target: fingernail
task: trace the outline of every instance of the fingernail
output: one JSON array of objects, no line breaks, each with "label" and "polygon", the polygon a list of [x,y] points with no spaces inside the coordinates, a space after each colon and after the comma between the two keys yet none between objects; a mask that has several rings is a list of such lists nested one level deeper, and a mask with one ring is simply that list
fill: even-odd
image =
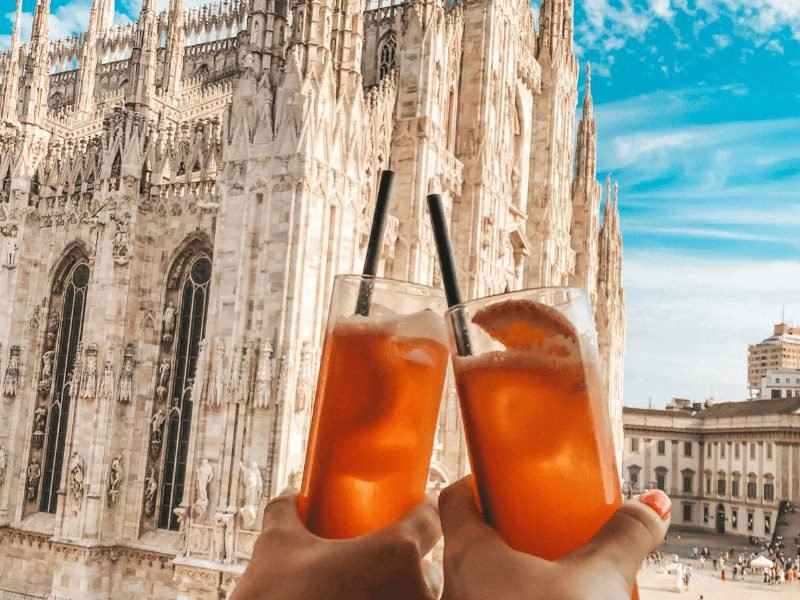
[{"label": "fingernail", "polygon": [[652,509],[658,514],[662,521],[666,521],[670,514],[671,510],[671,500],[663,491],[657,489],[653,490],[650,490],[639,496],[638,500]]}]

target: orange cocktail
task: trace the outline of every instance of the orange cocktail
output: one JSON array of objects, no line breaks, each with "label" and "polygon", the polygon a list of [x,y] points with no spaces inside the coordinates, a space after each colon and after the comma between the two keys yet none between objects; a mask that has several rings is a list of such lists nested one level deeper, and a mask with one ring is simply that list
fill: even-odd
[{"label": "orange cocktail", "polygon": [[558,559],[586,543],[620,506],[622,499],[607,411],[598,380],[598,365],[593,326],[582,291],[574,289],[562,288],[508,294],[467,303],[449,313],[457,336],[467,334],[472,355],[454,357],[454,368],[472,467],[484,516],[512,548],[548,559]]},{"label": "orange cocktail", "polygon": [[327,335],[324,346],[299,505],[301,516],[311,531],[325,538],[351,538],[392,523],[424,498],[441,395],[449,354],[445,323],[441,317],[445,298],[435,289],[374,278],[370,316],[353,315],[361,276],[345,276],[336,278]]}]

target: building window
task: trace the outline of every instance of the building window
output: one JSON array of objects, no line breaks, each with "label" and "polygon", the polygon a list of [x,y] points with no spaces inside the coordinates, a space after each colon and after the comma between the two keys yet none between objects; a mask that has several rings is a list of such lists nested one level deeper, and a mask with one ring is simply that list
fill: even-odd
[{"label": "building window", "polygon": [[629,482],[632,487],[638,487],[639,481],[639,467],[629,467]]},{"label": "building window", "polygon": [[711,494],[711,489],[712,479],[710,475],[706,475],[706,494]]},{"label": "building window", "polygon": [[764,533],[766,534],[770,534],[771,532],[771,515],[769,514],[765,514],[764,519]]},{"label": "building window", "polygon": [[732,509],[731,514],[731,524],[733,529],[737,529],[738,525],[738,513],[737,509]]},{"label": "building window", "polygon": [[705,525],[709,522],[709,507],[708,505],[704,505],[703,510],[703,521]]},{"label": "building window", "polygon": [[726,442],[725,444],[724,442],[720,444],[720,458],[724,459],[726,456]]},{"label": "building window", "polygon": [[[172,365],[165,371],[167,381],[159,382],[166,390],[168,406],[164,408],[166,415],[157,406],[151,420],[151,455],[159,456],[162,466],[161,488],[157,524],[158,528],[178,530],[179,523],[173,511],[184,499],[188,449],[193,410],[192,387],[201,342],[204,338],[212,264],[206,253],[198,249],[193,251],[191,247],[183,253],[189,254],[188,266],[183,273],[170,273],[167,284],[175,291],[168,291],[166,303],[174,312],[173,338],[163,345],[160,364]],[[164,444],[153,452],[153,432],[161,428]]]},{"label": "building window", "polygon": [[739,459],[740,457],[740,443],[736,443],[735,445],[734,443],[734,451],[735,459]]},{"label": "building window", "polygon": [[755,499],[757,494],[757,486],[755,481],[748,481],[747,486],[747,499]]},{"label": "building window", "polygon": [[748,512],[747,515],[747,530],[752,532],[754,529],[754,515],[752,512]]},{"label": "building window", "polygon": [[774,501],[774,484],[768,482],[764,484],[764,501]]},{"label": "building window", "polygon": [[750,459],[753,460],[755,459],[755,443],[753,442],[751,442],[749,446],[750,455]]},{"label": "building window", "polygon": [[683,507],[683,521],[686,522],[691,522],[692,520],[692,505],[690,504],[684,504]]},{"label": "building window", "polygon": [[732,481],[731,488],[731,493],[732,497],[738,497],[739,495],[739,480],[735,479]]},{"label": "building window", "polygon": [[684,456],[687,457],[691,457],[692,455],[692,446],[693,446],[692,442],[685,442],[684,445]]},{"label": "building window", "polygon": [[665,455],[666,451],[666,444],[665,440],[658,440],[657,445],[657,454],[660,455]]},{"label": "building window", "polygon": [[724,475],[720,475],[717,482],[717,494],[720,495],[725,495],[726,491],[726,480],[724,477]]},{"label": "building window", "polygon": [[[67,255],[52,284],[49,314],[54,315],[47,326],[42,357],[42,366],[38,388],[49,390],[49,411],[44,407],[37,408],[37,416],[32,437],[32,458],[43,464],[40,483],[39,510],[43,512],[56,513],[59,492],[72,396],[79,394],[80,364],[81,343],[90,273],[87,257],[76,250]],[[36,500],[36,489],[28,492],[28,501]],[[43,449],[43,460],[35,457],[39,448]],[[46,428],[47,434],[42,436]]]},{"label": "building window", "polygon": [[379,55],[380,57],[379,78],[382,79],[391,73],[395,66],[397,42],[396,34],[391,30],[384,38]]},{"label": "building window", "polygon": [[712,454],[712,447],[710,443],[708,444],[707,445],[707,458],[711,458]]},{"label": "building window", "polygon": [[630,441],[630,448],[631,452],[638,452],[638,438],[631,438]]},{"label": "building window", "polygon": [[118,151],[112,163],[109,181],[109,191],[117,191],[120,189],[121,169],[121,156],[119,151]]},{"label": "building window", "polygon": [[686,474],[684,474],[683,479],[683,487],[682,491],[685,493],[692,493],[692,484],[693,476]]},{"label": "building window", "polygon": [[773,443],[771,442],[767,442],[766,445],[767,460],[771,460],[773,457]]}]

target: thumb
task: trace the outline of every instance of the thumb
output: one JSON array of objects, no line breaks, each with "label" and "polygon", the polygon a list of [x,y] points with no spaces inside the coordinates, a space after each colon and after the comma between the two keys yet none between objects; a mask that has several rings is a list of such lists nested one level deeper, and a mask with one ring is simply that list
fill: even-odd
[{"label": "thumb", "polygon": [[474,480],[470,474],[444,489],[439,496],[439,512],[446,546],[452,551],[459,549],[461,545],[473,545],[479,541],[485,541],[502,542],[499,534],[485,522],[476,501],[476,494],[474,490]]},{"label": "thumb", "polygon": [[587,544],[563,559],[567,563],[588,561],[610,565],[632,584],[645,556],[661,546],[668,528],[672,502],[662,490],[650,490],[637,499],[624,503],[612,517]]}]

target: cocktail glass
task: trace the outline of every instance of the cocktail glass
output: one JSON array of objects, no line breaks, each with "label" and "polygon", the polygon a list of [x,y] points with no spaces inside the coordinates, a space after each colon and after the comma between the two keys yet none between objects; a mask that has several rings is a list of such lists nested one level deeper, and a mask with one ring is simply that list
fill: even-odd
[{"label": "cocktail glass", "polygon": [[545,288],[504,294],[468,302],[452,308],[448,315],[460,354],[453,357],[454,370],[472,469],[483,515],[512,548],[553,561],[586,544],[623,503],[605,398],[599,380],[599,363],[594,326],[584,291],[573,288]]},{"label": "cocktail glass", "polygon": [[392,523],[421,501],[424,497],[444,378],[449,357],[449,340],[443,315],[446,309],[444,294],[437,289],[409,283],[358,275],[337,276],[334,282],[298,508],[308,529],[321,537],[335,539],[356,537]]}]

